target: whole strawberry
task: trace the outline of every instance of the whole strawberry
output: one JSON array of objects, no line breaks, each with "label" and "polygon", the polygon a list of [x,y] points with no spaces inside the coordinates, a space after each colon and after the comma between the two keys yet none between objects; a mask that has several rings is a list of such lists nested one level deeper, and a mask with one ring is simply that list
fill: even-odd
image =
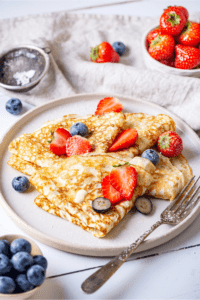
[{"label": "whole strawberry", "polygon": [[100,63],[113,62],[111,63],[119,62],[120,58],[116,51],[113,48],[109,43],[105,41],[93,48],[91,46],[90,59],[92,62]]},{"label": "whole strawberry", "polygon": [[178,44],[178,45],[175,46],[175,67],[181,69],[192,69],[200,65],[200,50],[194,47],[186,46]]},{"label": "whole strawberry", "polygon": [[170,7],[164,11],[160,18],[160,26],[162,34],[168,34],[174,36],[176,36],[180,34],[184,27],[187,20],[186,19],[185,15],[182,10],[175,6],[171,6],[173,7]]},{"label": "whole strawberry", "polygon": [[193,46],[193,47],[197,46],[200,42],[200,24],[195,22],[187,21],[183,30],[179,36],[177,36],[176,41],[180,44],[187,46]]},{"label": "whole strawberry", "polygon": [[171,9],[175,8],[176,10],[176,12],[181,11],[184,15],[186,19],[186,22],[188,20],[189,16],[188,10],[184,7],[182,6],[170,6],[166,9],[170,9],[173,8]]},{"label": "whole strawberry", "polygon": [[159,150],[164,156],[169,157],[174,157],[180,154],[183,149],[183,145],[181,137],[175,132],[173,131],[169,131],[160,135],[157,142],[157,146]]},{"label": "whole strawberry", "polygon": [[150,44],[152,41],[153,40],[159,35],[161,34],[161,30],[160,27],[158,27],[154,29],[148,33],[147,38],[148,43]]},{"label": "whole strawberry", "polygon": [[170,59],[173,57],[175,45],[175,42],[173,37],[169,35],[159,35],[151,42],[148,52],[149,50],[149,54],[155,59],[160,61],[161,60]]},{"label": "whole strawberry", "polygon": [[175,67],[175,63],[174,59],[166,60],[167,59],[163,60],[160,60],[159,62],[166,65],[171,67]]}]

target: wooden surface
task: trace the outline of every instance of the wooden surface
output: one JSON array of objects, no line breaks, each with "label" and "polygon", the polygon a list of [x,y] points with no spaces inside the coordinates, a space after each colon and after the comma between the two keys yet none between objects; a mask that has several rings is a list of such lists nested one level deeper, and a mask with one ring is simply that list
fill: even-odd
[{"label": "wooden surface", "polygon": [[[119,271],[97,292],[91,295],[87,295],[82,292],[80,288],[82,282],[100,266],[108,262],[109,258],[90,257],[66,253],[52,248],[36,241],[49,263],[46,280],[40,291],[34,295],[32,299],[200,299],[200,231],[200,215],[183,233],[169,242],[153,249],[133,255],[129,261],[125,263]],[[144,16],[159,16],[163,9],[169,5],[179,4],[184,6],[191,12],[200,11],[200,1],[176,1],[176,3],[169,1],[140,1],[136,2],[132,1],[101,0],[51,1],[30,1],[0,1],[0,19],[9,18],[19,16],[49,12],[76,9],[77,13],[120,14]],[[19,116],[10,115],[5,109],[5,104],[9,97],[1,93],[0,96],[0,139],[9,127],[17,121]],[[0,209],[0,234],[18,234],[27,235],[15,225],[2,209]],[[24,103],[23,113],[33,107]],[[119,2],[124,4],[113,4]],[[92,6],[96,6],[93,8],[87,8]],[[8,185],[10,189],[10,181]]]}]

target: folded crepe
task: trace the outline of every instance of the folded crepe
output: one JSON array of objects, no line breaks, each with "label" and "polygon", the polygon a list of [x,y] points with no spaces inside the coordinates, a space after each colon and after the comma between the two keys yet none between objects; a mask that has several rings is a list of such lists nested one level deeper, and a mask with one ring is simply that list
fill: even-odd
[{"label": "folded crepe", "polygon": [[159,153],[160,158],[157,167],[156,165],[156,170],[153,175],[153,179],[151,185],[146,192],[147,195],[152,196],[156,198],[173,201],[178,194],[189,181],[192,177],[192,170],[189,165],[185,157],[181,154],[177,156],[172,158],[168,158]]},{"label": "folded crepe", "polygon": [[156,168],[151,162],[144,158],[136,157],[129,162],[137,170],[137,185],[134,191],[132,199],[120,202],[118,205],[112,206],[110,210],[104,214],[100,214],[94,211],[92,207],[92,200],[99,197],[103,197],[101,186],[102,179],[110,173],[114,165],[124,164],[124,161],[105,155],[97,155],[91,156],[71,156],[66,160],[55,163],[51,168],[42,168],[37,171],[30,177],[30,181],[42,195],[35,199],[35,204],[47,212],[57,215],[77,225],[90,232],[97,237],[103,237],[113,228],[117,225],[120,221],[130,210],[134,205],[136,198],[143,195],[152,182],[152,175]]},{"label": "folded crepe", "polygon": [[[141,113],[109,113],[101,116],[88,116],[81,118],[73,115],[65,116],[63,118],[47,122],[40,128],[31,134],[24,134],[12,141],[9,147],[9,151],[13,154],[9,159],[8,164],[24,174],[31,175],[30,181],[41,194],[35,199],[34,203],[44,210],[50,213],[61,217],[75,224],[92,233],[94,236],[101,237],[105,236],[111,229],[117,225],[133,206],[136,198],[146,193],[147,194],[159,198],[172,200],[190,178],[191,174],[191,170],[186,160],[182,155],[171,160],[160,155],[160,161],[156,169],[148,160],[137,157],[145,150],[154,146],[160,134],[167,131],[176,129],[174,121],[169,116],[163,115],[153,116]],[[102,196],[101,187],[102,178],[109,174],[114,164],[122,164],[127,161],[135,166],[138,176],[138,184],[134,192],[133,198],[129,201],[124,201],[112,207],[110,211],[105,214],[98,214],[94,212],[91,206],[92,200]],[[58,157],[52,153],[49,148],[49,142],[52,138],[53,132],[60,127],[70,130],[71,125],[77,122],[83,122],[88,126],[90,134],[88,138],[92,146],[93,151],[85,155],[68,157],[64,155]],[[138,139],[135,145],[127,149],[114,152],[109,152],[109,148],[119,133],[126,128],[135,128],[138,132]]]},{"label": "folded crepe", "polygon": [[[80,118],[76,118],[74,115],[64,116],[63,118],[47,122],[40,128],[31,134],[24,134],[18,137],[9,144],[9,151],[24,160],[35,164],[41,167],[48,167],[54,162],[66,159],[65,155],[58,156],[51,152],[49,142],[51,141],[53,132],[58,128],[62,127],[69,131],[73,123],[82,122],[86,124],[89,130],[89,136],[87,137],[91,144],[92,148],[92,153],[109,153],[113,156],[121,159],[122,157],[127,158],[132,158],[140,154],[145,150],[152,147],[156,142],[160,134],[166,131],[176,129],[175,123],[169,116],[165,115],[149,116],[151,115],[140,113],[108,113],[101,116],[92,116],[92,115]],[[135,128],[138,133],[138,139],[135,145],[125,150],[113,152],[108,152],[110,147],[120,132],[127,128]]]}]

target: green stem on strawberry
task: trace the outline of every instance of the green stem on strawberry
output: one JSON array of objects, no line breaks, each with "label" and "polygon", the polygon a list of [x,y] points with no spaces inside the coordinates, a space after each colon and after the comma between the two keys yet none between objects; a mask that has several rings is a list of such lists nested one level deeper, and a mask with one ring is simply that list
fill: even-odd
[{"label": "green stem on strawberry", "polygon": [[90,56],[89,56],[92,61],[96,61],[99,57],[99,47],[97,44],[97,46],[93,48],[92,46],[91,49]]},{"label": "green stem on strawberry", "polygon": [[172,12],[167,15],[169,15],[169,19],[168,17],[167,22],[169,22],[173,28],[175,25],[179,25],[181,21],[181,19],[179,15],[177,14],[175,13],[177,12]]}]

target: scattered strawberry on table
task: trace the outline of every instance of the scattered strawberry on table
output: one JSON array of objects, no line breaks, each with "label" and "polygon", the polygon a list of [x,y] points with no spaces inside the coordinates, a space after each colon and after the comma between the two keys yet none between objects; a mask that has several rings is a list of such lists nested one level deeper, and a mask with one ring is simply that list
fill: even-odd
[{"label": "scattered strawberry on table", "polygon": [[188,20],[189,16],[187,9],[181,6],[169,6],[163,13],[160,18],[160,24],[161,25],[149,32],[146,39],[148,44],[147,49],[149,53],[153,58],[161,63],[171,67],[182,69],[192,69],[200,66],[200,51],[199,47],[200,41],[200,24],[196,22],[190,21]]},{"label": "scattered strawberry on table", "polygon": [[115,63],[119,62],[120,58],[118,54],[108,42],[105,41],[93,48],[92,46],[91,48],[90,55],[90,59],[92,62],[99,63],[104,63],[108,62]]},{"label": "scattered strawberry on table", "polygon": [[160,152],[165,156],[171,158],[169,157],[174,157],[178,155],[182,152],[183,148],[183,145],[181,137],[175,132],[173,131],[167,131],[159,136],[157,143],[157,146]]}]

